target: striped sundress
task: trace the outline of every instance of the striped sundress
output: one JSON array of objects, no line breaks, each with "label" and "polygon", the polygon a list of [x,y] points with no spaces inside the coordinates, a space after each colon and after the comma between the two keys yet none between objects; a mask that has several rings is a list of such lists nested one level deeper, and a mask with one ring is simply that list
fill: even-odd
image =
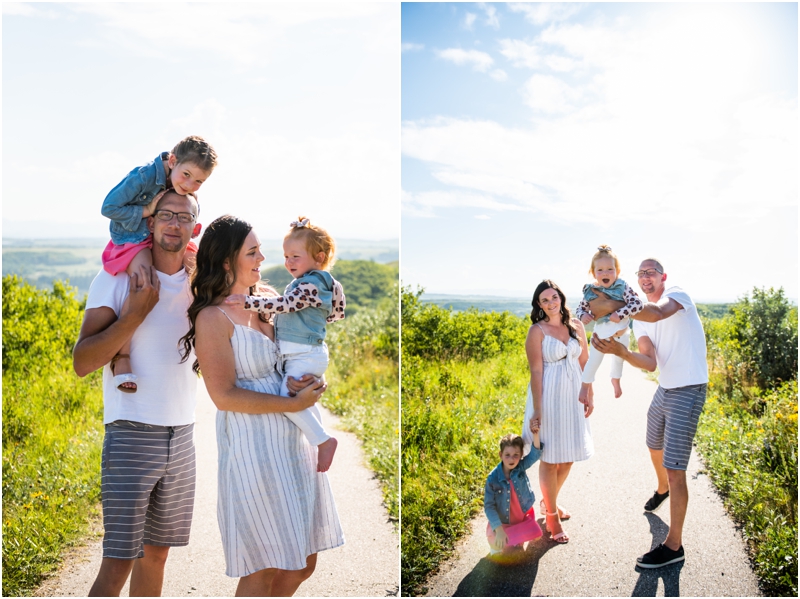
[{"label": "striped sundress", "polygon": [[[578,360],[581,353],[581,347],[579,341],[571,337],[566,345],[557,338],[545,334],[542,343],[543,374],[540,440],[543,446],[541,461],[549,463],[567,463],[585,460],[591,457],[594,451],[590,428],[589,419],[584,417],[584,405],[578,401],[581,384],[581,370]],[[528,389],[522,436],[526,446],[525,453],[533,440],[528,424],[533,414],[533,398],[529,384]]]},{"label": "striped sundress", "polygon": [[[218,519],[226,561],[226,575],[233,577],[242,577],[266,568],[297,570],[306,568],[306,556],[343,545],[344,540],[327,475],[316,471],[316,449],[310,445],[298,427],[279,412],[259,415],[223,411],[217,413],[217,435],[219,454],[218,493]],[[271,339],[255,329],[234,323],[232,340],[238,388],[279,395],[281,378],[275,370],[278,348]]]}]

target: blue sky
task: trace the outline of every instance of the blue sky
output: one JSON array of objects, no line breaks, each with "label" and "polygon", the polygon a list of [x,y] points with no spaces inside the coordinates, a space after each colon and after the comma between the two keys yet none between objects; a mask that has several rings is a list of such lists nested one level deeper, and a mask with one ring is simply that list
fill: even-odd
[{"label": "blue sky", "polygon": [[622,259],[622,277],[631,280],[641,258],[657,256],[665,263],[671,281],[702,301],[732,301],[756,286],[783,286],[790,297],[797,298],[797,52],[797,4],[429,4],[405,3],[402,8],[402,277],[405,284],[420,285],[430,292],[529,295],[542,278],[552,278],[574,298],[588,279],[589,260],[598,244],[609,243]]},{"label": "blue sky", "polygon": [[306,3],[299,6],[271,3],[3,3],[3,235],[19,237],[108,236],[108,221],[99,214],[104,196],[135,166],[144,164],[191,133],[205,136],[219,152],[219,166],[200,192],[203,223],[229,211],[252,222],[262,239],[282,237],[291,221],[303,212],[341,238],[378,240],[399,238],[400,6],[364,3]]}]

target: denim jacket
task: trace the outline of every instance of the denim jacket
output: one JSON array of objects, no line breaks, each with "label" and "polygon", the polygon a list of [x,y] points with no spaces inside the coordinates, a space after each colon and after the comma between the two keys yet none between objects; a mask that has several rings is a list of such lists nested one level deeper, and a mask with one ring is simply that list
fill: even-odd
[{"label": "denim jacket", "polygon": [[327,318],[332,309],[333,287],[333,277],[327,271],[311,270],[293,281],[286,287],[284,295],[289,294],[294,288],[303,283],[310,283],[316,286],[318,293],[318,298],[323,302],[321,307],[309,307],[294,312],[277,314],[275,318],[275,333],[276,339],[315,346],[323,344],[326,334]]},{"label": "denim jacket", "polygon": [[134,168],[120,183],[111,190],[104,200],[101,211],[104,216],[111,219],[110,230],[112,242],[116,245],[121,245],[127,243],[138,243],[145,240],[149,235],[146,218],[142,217],[143,207],[150,203],[155,195],[167,187],[167,178],[163,164],[164,156],[170,156],[165,151],[146,165]]},{"label": "denim jacket", "polygon": [[[502,461],[490,474],[486,480],[484,496],[484,511],[493,530],[497,529],[502,524],[508,524],[509,520],[511,492],[509,483],[503,472],[503,466]],[[510,473],[510,479],[513,484],[523,513],[526,513],[534,505],[535,497],[530,485],[526,470],[540,459],[542,448],[538,449],[532,446],[530,451]]]}]

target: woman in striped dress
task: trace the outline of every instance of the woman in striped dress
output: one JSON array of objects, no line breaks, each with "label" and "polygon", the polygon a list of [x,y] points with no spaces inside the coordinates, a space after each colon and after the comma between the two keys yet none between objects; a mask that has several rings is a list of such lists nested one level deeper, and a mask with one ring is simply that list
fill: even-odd
[{"label": "woman in striped dress", "polygon": [[543,450],[540,463],[539,476],[547,526],[553,541],[567,543],[569,539],[560,522],[569,518],[569,513],[557,504],[558,494],[568,475],[573,462],[588,459],[594,453],[588,418],[594,408],[591,393],[584,405],[579,402],[582,369],[588,359],[588,349],[584,327],[578,319],[572,318],[563,293],[555,283],[545,279],[536,289],[532,301],[531,325],[526,342],[526,351],[531,375],[527,398],[523,430],[523,437],[527,446],[532,438],[532,432],[539,431]]},{"label": "woman in striped dress", "polygon": [[194,347],[207,389],[217,408],[217,438],[219,453],[218,490],[218,517],[228,576],[240,578],[236,596],[291,596],[314,571],[318,552],[342,545],[344,541],[327,475],[317,472],[315,450],[300,430],[281,413],[304,409],[314,404],[326,388],[323,382],[308,374],[290,386],[296,397],[280,397],[281,376],[276,372],[277,354],[272,323],[256,313],[222,303],[228,294],[277,294],[260,283],[260,265],[263,260],[257,235],[249,224],[232,216],[222,216],[209,225],[199,245],[196,270],[191,281],[195,300],[188,310],[192,326],[183,343],[186,356]]}]

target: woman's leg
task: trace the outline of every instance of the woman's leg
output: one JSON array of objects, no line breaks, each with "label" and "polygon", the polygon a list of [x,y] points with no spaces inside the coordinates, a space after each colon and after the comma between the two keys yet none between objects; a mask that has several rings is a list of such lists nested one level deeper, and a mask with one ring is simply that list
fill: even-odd
[{"label": "woman's leg", "polygon": [[563,532],[557,505],[557,498],[560,490],[569,473],[572,463],[552,464],[542,461],[540,461],[539,480],[545,504],[546,514],[545,514],[547,526],[553,536]]},{"label": "woman's leg", "polygon": [[278,570],[276,575],[272,583],[272,592],[271,596],[280,597],[289,597],[294,595],[300,584],[311,576],[315,570],[317,558],[317,554],[312,554],[307,557],[307,565],[304,569],[298,570]]},{"label": "woman's leg", "polygon": [[274,584],[274,580],[281,571],[273,568],[268,568],[256,572],[247,576],[240,578],[236,591],[236,597],[259,596],[273,596],[272,592]]}]

